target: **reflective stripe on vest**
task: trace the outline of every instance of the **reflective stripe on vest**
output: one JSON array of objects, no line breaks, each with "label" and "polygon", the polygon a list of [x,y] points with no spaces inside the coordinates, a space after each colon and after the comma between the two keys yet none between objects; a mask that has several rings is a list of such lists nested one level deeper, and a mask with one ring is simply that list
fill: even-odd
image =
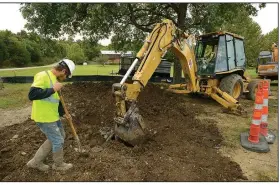
[{"label": "reflective stripe on vest", "polygon": [[[53,94],[54,95],[53,93],[51,96],[47,98],[41,99],[41,101],[47,101],[53,103],[59,103],[59,100],[54,98]],[[50,88],[53,88],[53,84],[50,76],[48,72],[46,71],[45,71],[47,74],[49,78],[50,82]]]}]

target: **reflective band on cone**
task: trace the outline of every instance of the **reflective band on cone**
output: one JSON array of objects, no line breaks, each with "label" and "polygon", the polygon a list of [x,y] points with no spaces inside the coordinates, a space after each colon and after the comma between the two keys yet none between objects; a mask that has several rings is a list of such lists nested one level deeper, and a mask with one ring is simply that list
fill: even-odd
[{"label": "reflective band on cone", "polygon": [[267,136],[268,134],[268,102],[269,88],[268,90],[269,86],[269,82],[265,80],[263,82],[263,103],[262,116],[260,128],[260,134],[264,135],[262,136]]},{"label": "reflective band on cone", "polygon": [[268,132],[268,108],[269,107],[265,106],[263,108],[262,114],[262,118],[260,128],[260,133],[265,136],[267,136]]},{"label": "reflective band on cone", "polygon": [[248,139],[251,143],[259,143],[259,141],[260,125],[262,120],[263,104],[263,93],[261,84],[259,84],[258,87],[256,94],[255,102],[255,106],[253,111],[252,120],[250,128],[250,131]]},{"label": "reflective band on cone", "polygon": [[253,143],[258,143],[259,141],[259,136],[261,120],[262,110],[254,109],[253,117],[251,126],[250,127],[250,134],[248,140]]}]

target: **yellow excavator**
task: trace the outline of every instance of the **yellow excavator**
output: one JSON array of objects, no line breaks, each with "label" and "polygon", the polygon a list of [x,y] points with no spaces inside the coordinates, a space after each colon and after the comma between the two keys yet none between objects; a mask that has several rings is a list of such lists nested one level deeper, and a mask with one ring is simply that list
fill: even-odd
[{"label": "yellow excavator", "polygon": [[[137,100],[139,93],[143,90],[162,59],[167,51],[171,50],[178,58],[182,67],[183,73],[186,80],[184,84],[175,84],[170,86],[168,90],[177,93],[202,93],[211,97],[230,111],[238,113],[242,113],[243,110],[237,99],[245,92],[250,99],[254,99],[253,98],[256,84],[250,85],[250,79],[245,73],[246,60],[245,55],[243,37],[227,32],[214,32],[196,37],[185,33],[174,25],[171,20],[166,19],[161,23],[157,23],[153,30],[148,36],[145,42],[140,50],[137,54],[136,58],[122,79],[120,83],[113,84],[112,89],[116,102],[116,112],[114,133],[116,137],[134,146],[144,141],[146,133],[146,126],[137,106]],[[132,79],[134,83],[125,83],[128,77],[139,61],[140,64]]]}]

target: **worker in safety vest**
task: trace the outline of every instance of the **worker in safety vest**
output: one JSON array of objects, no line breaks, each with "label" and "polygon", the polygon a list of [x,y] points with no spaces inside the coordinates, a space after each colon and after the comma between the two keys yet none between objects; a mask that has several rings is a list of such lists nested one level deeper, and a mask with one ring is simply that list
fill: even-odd
[{"label": "worker in safety vest", "polygon": [[[31,168],[35,168],[41,171],[47,171],[49,168],[49,166],[44,164],[43,162],[49,153],[52,151],[54,164],[52,166],[53,169],[62,171],[67,170],[73,167],[73,165],[69,163],[65,163],[63,159],[63,147],[65,136],[65,132],[62,124],[60,118],[65,114],[59,97],[58,92],[63,86],[61,82],[67,78],[71,78],[72,75],[75,68],[74,62],[68,59],[63,59],[55,66],[50,70],[37,73],[34,77],[34,81],[30,89],[28,97],[32,102],[33,100],[32,107],[31,119],[35,121],[40,130],[46,135],[47,139],[40,147],[33,158],[26,165]],[[66,118],[72,119],[70,115],[65,115]]]}]

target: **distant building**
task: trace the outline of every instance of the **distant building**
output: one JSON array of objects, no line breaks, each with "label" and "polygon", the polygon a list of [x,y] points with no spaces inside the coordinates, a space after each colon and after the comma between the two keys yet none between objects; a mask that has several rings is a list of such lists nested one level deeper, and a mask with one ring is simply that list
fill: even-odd
[{"label": "distant building", "polygon": [[122,56],[126,56],[128,57],[133,56],[133,52],[131,51],[121,52],[123,51],[118,52],[111,50],[101,50],[101,54],[102,56],[106,56],[110,59],[109,60],[108,62],[119,63]]}]

